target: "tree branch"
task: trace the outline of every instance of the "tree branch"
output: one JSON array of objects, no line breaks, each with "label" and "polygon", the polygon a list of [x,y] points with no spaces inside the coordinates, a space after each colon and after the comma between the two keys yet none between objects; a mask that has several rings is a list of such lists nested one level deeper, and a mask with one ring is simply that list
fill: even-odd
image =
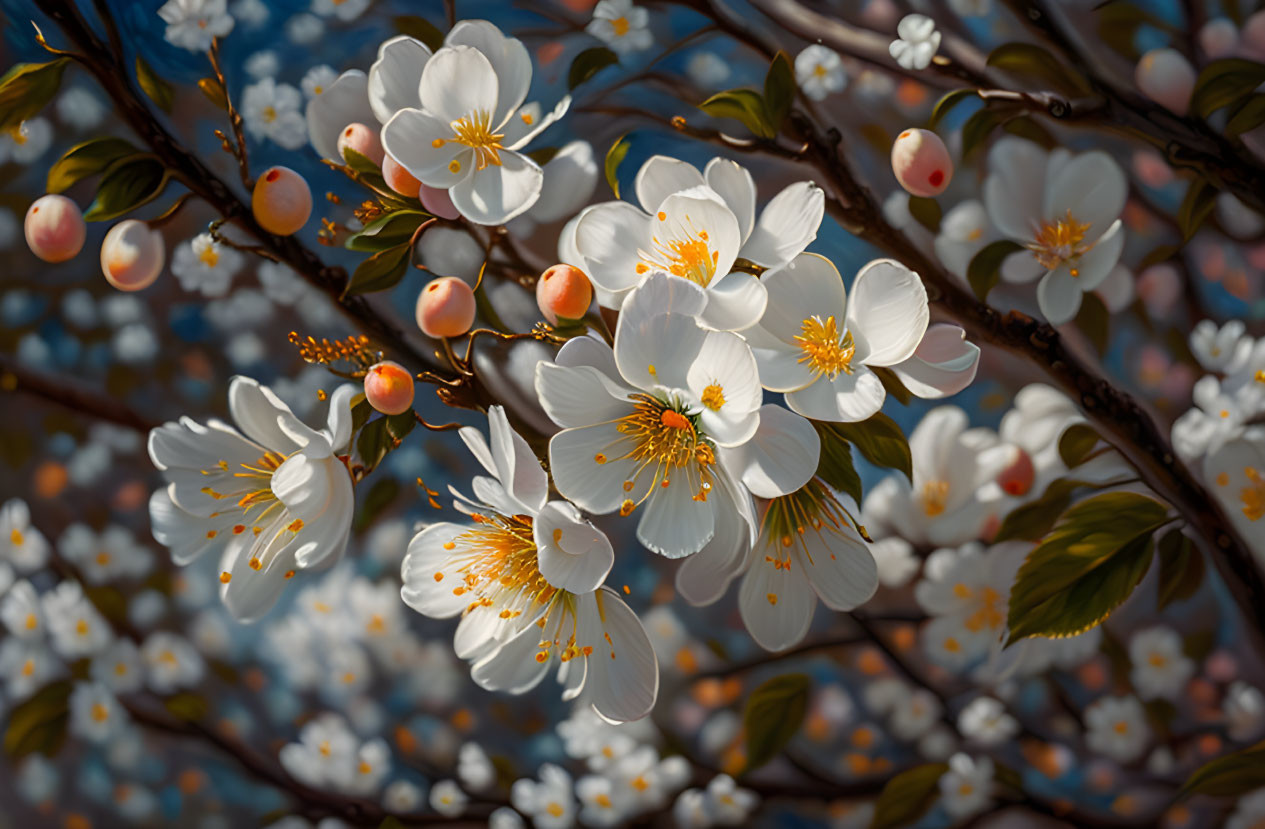
[{"label": "tree branch", "polygon": [[158,424],[128,407],[103,391],[91,388],[65,376],[31,370],[6,355],[0,355],[0,392],[24,392],[51,402],[77,413],[104,420],[144,433]]}]

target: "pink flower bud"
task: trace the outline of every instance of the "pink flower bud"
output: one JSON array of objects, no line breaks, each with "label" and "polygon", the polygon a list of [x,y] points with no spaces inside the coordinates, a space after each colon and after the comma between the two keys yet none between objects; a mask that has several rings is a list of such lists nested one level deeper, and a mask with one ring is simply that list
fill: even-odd
[{"label": "pink flower bud", "polygon": [[364,378],[364,388],[367,400],[374,409],[386,415],[397,415],[410,409],[414,398],[414,382],[410,373],[397,363],[390,361],[385,361],[372,366]]},{"label": "pink flower bud", "polygon": [[572,321],[582,319],[587,312],[591,303],[593,294],[591,284],[588,278],[581,270],[566,264],[558,264],[544,271],[536,285],[536,298],[542,314],[550,324],[557,325],[559,320]]},{"label": "pink flower bud", "polygon": [[337,143],[337,149],[339,156],[345,159],[345,149],[351,149],[368,158],[376,164],[382,166],[385,154],[377,130],[358,122],[350,124],[343,129],[339,136]]},{"label": "pink flower bud", "polygon": [[1259,60],[1265,53],[1265,12],[1257,12],[1247,19],[1241,29],[1239,47],[1244,56]]},{"label": "pink flower bud", "polygon": [[473,324],[476,312],[476,304],[472,288],[457,277],[442,277],[432,281],[425,286],[419,296],[416,309],[416,319],[421,330],[430,337],[459,337],[467,333]]},{"label": "pink flower bud", "polygon": [[1162,48],[1147,52],[1138,62],[1135,72],[1135,81],[1140,91],[1145,95],[1178,115],[1186,115],[1196,79],[1196,72],[1184,55],[1172,48]]},{"label": "pink flower bud", "polygon": [[934,197],[943,192],[950,183],[954,170],[952,160],[944,143],[935,133],[924,129],[909,129],[902,132],[893,144],[891,155],[892,167],[899,184],[912,195],[922,197]]},{"label": "pink flower bud", "polygon": [[252,209],[256,220],[265,230],[276,235],[287,236],[297,232],[304,226],[312,211],[312,196],[307,183],[301,175],[287,167],[277,166],[269,169],[257,180],[252,197]]},{"label": "pink flower bud", "polygon": [[1224,650],[1217,650],[1207,658],[1204,668],[1209,678],[1217,682],[1228,684],[1237,678],[1239,674],[1238,662],[1231,652]]},{"label": "pink flower bud", "polygon": [[1165,262],[1147,268],[1138,278],[1136,288],[1138,294],[1153,317],[1164,318],[1172,308],[1181,292],[1180,277],[1175,267]]},{"label": "pink flower bud", "polygon": [[1015,455],[1010,464],[1000,472],[996,480],[999,485],[1007,494],[1018,497],[1025,495],[1030,491],[1035,477],[1035,467],[1029,454],[1023,448],[1015,447]]},{"label": "pink flower bud", "polygon": [[390,188],[401,195],[412,198],[416,198],[422,183],[410,173],[390,155],[384,155],[382,167],[383,177]]},{"label": "pink flower bud", "polygon": [[76,256],[82,248],[86,238],[86,226],[79,207],[66,196],[49,194],[37,199],[27,211],[24,223],[25,238],[31,251],[39,258],[50,263],[64,262]]},{"label": "pink flower bud", "polygon": [[1201,49],[1209,59],[1216,59],[1230,56],[1237,49],[1239,37],[1237,28],[1229,18],[1217,18],[1207,22],[1198,33],[1198,42]]},{"label": "pink flower bud", "polygon": [[107,281],[114,287],[123,291],[139,291],[151,285],[162,271],[165,261],[165,247],[162,235],[140,220],[128,219],[117,224],[108,231],[101,245],[100,260],[102,271]]},{"label": "pink flower bud", "polygon": [[440,218],[452,220],[458,218],[460,214],[452,203],[447,190],[429,187],[423,183],[420,186],[418,196],[427,211]]}]

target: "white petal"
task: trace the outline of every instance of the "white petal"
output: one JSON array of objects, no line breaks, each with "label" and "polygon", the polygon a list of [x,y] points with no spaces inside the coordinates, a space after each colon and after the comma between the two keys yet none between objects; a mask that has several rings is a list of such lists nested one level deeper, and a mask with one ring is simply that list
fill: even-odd
[{"label": "white petal", "polygon": [[381,138],[385,151],[411,174],[431,187],[445,189],[470,176],[472,172],[472,150],[452,139],[453,131],[450,125],[433,115],[416,109],[402,109],[382,127]]},{"label": "white petal", "polygon": [[442,49],[428,61],[423,70],[419,84],[419,92],[422,108],[443,122],[450,123],[477,113],[486,113],[489,118],[497,109],[498,95],[498,78],[488,58],[476,49],[465,45]]},{"label": "white petal", "polygon": [[537,661],[536,655],[539,651],[542,633],[534,622],[525,625],[522,630],[496,650],[475,662],[471,669],[471,678],[481,687],[487,690],[519,694],[527,692],[539,684],[548,671],[550,660]]},{"label": "white petal", "polygon": [[726,464],[740,473],[743,484],[757,497],[772,498],[788,494],[802,487],[815,473],[819,461],[820,439],[816,430],[808,420],[775,404],[766,404],[760,408],[760,425],[753,438],[742,446],[724,451]]},{"label": "white petal", "polygon": [[808,580],[817,594],[829,608],[839,611],[848,611],[863,604],[873,596],[878,586],[877,565],[867,546],[851,527],[845,526],[833,531],[810,532],[804,535],[805,547],[795,558],[795,563],[805,568]]},{"label": "white petal", "polygon": [[[624,481],[629,479],[637,467],[633,460],[622,460],[615,454],[606,455],[623,439],[614,423],[606,423],[593,426],[564,430],[555,435],[549,442],[550,467],[556,487],[562,495],[590,513],[601,514],[615,511],[628,495],[623,488]],[[595,458],[599,455],[607,456],[605,462],[599,464]]]},{"label": "white petal", "polygon": [[788,566],[776,566],[783,561],[772,554],[765,556],[766,538],[762,536],[754,554],[752,565],[744,577],[739,594],[739,606],[744,623],[753,639],[766,650],[775,651],[791,647],[803,639],[811,624],[816,602],[816,596],[807,579],[804,568],[794,561]]},{"label": "white petal", "polygon": [[1047,153],[1035,143],[1020,138],[1007,136],[998,140],[989,151],[988,162],[990,173],[984,184],[984,201],[990,220],[1007,237],[1018,240],[1030,240],[1045,217],[1041,186],[1046,180]]},{"label": "white petal", "polygon": [[533,532],[538,552],[538,564],[541,574],[554,587],[574,593],[587,593],[602,585],[613,564],[615,554],[607,536],[582,518],[572,505],[566,502],[555,501],[547,503],[536,517],[533,526]]},{"label": "white petal", "polygon": [[700,551],[681,562],[675,577],[676,589],[688,603],[698,606],[711,604],[723,596],[732,580],[743,572],[751,542],[745,522],[739,516],[732,501],[726,498],[717,499],[714,524],[716,534]]},{"label": "white petal", "polygon": [[745,167],[731,160],[718,157],[710,161],[704,171],[706,182],[725,202],[738,221],[741,241],[745,243],[751,234],[755,223],[756,197],[756,188],[750,173]]},{"label": "white petal", "polygon": [[839,272],[829,260],[817,254],[804,253],[798,256],[785,267],[766,273],[761,280],[768,293],[768,304],[758,326],[780,341],[790,344],[798,351],[794,338],[801,335],[804,321],[814,316],[824,319],[833,316],[838,324],[844,321],[846,293]]},{"label": "white petal", "polygon": [[237,375],[231,381],[229,391],[229,408],[234,420],[246,436],[263,446],[284,455],[288,455],[302,447],[287,435],[278,423],[278,416],[294,417],[289,407],[269,389],[261,385],[254,379]]},{"label": "white petal", "polygon": [[1047,274],[1038,285],[1037,292],[1038,304],[1047,321],[1052,325],[1060,325],[1073,319],[1079,310],[1082,299],[1082,291],[1076,277],[1071,276],[1065,264]]},{"label": "white petal", "polygon": [[1102,235],[1112,223],[1118,219],[1124,207],[1128,193],[1128,185],[1123,171],[1106,152],[1092,151],[1077,155],[1063,165],[1056,175],[1051,171],[1046,184],[1045,218],[1054,221],[1065,219],[1069,210],[1076,221],[1091,223],[1085,237],[1091,241]]},{"label": "white petal", "polygon": [[[755,360],[745,341],[737,335],[729,332],[712,332],[706,336],[696,359],[690,364],[686,377],[689,390],[700,406],[700,419],[704,432],[721,446],[732,446],[750,439],[758,424],[758,411],[762,397]],[[709,389],[714,393],[718,392],[723,402],[718,403],[707,395]],[[704,399],[720,408],[712,409]]]},{"label": "white petal", "polygon": [[333,451],[341,452],[346,450],[351,437],[352,429],[351,399],[361,392],[361,388],[356,385],[348,383],[341,386],[331,395],[327,417],[326,436]]},{"label": "white petal", "polygon": [[655,488],[645,503],[637,509],[641,516],[637,529],[637,537],[641,544],[651,551],[669,558],[680,558],[697,553],[714,537],[714,505],[709,501],[694,500],[701,488],[696,473],[689,467],[673,472],[667,488]]},{"label": "white petal", "polygon": [[454,206],[464,217],[477,224],[488,225],[502,224],[529,209],[539,197],[543,183],[543,171],[534,161],[514,151],[503,150],[500,154],[500,164],[488,166],[476,171],[453,186],[449,194]]},{"label": "white petal", "polygon": [[892,367],[907,389],[916,396],[925,399],[936,399],[955,394],[973,382],[978,368],[980,349],[975,344],[965,340],[965,331],[957,326],[942,323],[930,326],[912,357]]},{"label": "white petal", "polygon": [[530,216],[540,222],[551,222],[573,214],[588,202],[595,189],[599,173],[592,146],[586,141],[573,141],[564,146],[543,168],[543,184],[541,194],[531,211]]},{"label": "white petal", "polygon": [[686,370],[695,358],[707,337],[707,332],[699,326],[695,318],[675,313],[664,313],[642,321],[639,325],[619,324],[615,339],[615,358],[621,374],[628,382],[642,389],[651,389],[660,384],[672,388],[686,387]]},{"label": "white petal", "polygon": [[503,406],[493,405],[488,411],[492,456],[497,469],[497,476],[509,494],[526,507],[529,514],[533,514],[544,505],[548,496],[548,476],[524,438],[511,428]]},{"label": "white petal", "polygon": [[1076,265],[1079,274],[1077,277],[1082,291],[1090,291],[1099,287],[1115,267],[1123,251],[1125,240],[1122,221],[1117,219],[1107,230],[1093,247],[1080,258]]},{"label": "white petal", "polygon": [[[771,391],[786,392],[803,388],[813,382],[817,376],[806,362],[801,362],[802,352],[777,341],[774,348],[752,348],[756,360],[762,385]],[[751,340],[751,333],[760,329],[752,328],[742,333]]]},{"label": "white petal", "polygon": [[[519,150],[529,144],[537,136],[564,116],[572,103],[571,95],[566,95],[555,105],[554,109],[542,117],[534,118],[535,124],[527,125],[522,116],[523,111],[528,107],[523,107],[519,112],[512,116],[504,128],[505,136],[502,144],[509,150]],[[519,124],[529,128],[520,130]]]},{"label": "white petal", "polygon": [[812,181],[793,183],[780,192],[765,208],[741,251],[743,257],[766,267],[776,267],[794,259],[816,238],[824,213],[824,192]]},{"label": "white petal", "polygon": [[369,70],[367,92],[370,105],[378,121],[385,124],[397,111],[407,108],[416,108],[420,106],[419,89],[422,72],[432,53],[426,45],[411,37],[402,35],[387,40],[380,45],[377,58]]},{"label": "white petal", "polygon": [[[685,276],[705,285],[730,273],[740,246],[740,238],[737,220],[729,209],[710,188],[700,187],[667,196],[651,219],[651,254],[656,261],[660,261],[677,276]],[[695,246],[702,243],[705,253],[697,257],[682,257],[673,252],[684,246]]]},{"label": "white petal", "polygon": [[623,384],[614,359],[613,348],[595,337],[576,337],[567,341],[558,352],[554,361],[557,365],[566,367],[589,366],[595,368],[608,379],[618,384]]},{"label": "white petal", "polygon": [[1014,251],[1003,259],[1000,271],[1001,279],[1007,283],[1016,284],[1024,284],[1034,281],[1047,273],[1047,269],[1039,262],[1029,250]]},{"label": "white petal", "polygon": [[786,394],[786,403],[793,411],[812,419],[839,422],[857,422],[867,419],[881,409],[885,396],[885,390],[877,376],[864,365],[856,367],[852,374],[841,373],[833,380],[823,377],[805,388]]},{"label": "white petal", "polygon": [[893,260],[877,260],[868,264],[859,272],[853,285],[847,312],[847,330],[854,336],[856,351],[855,360],[871,366],[888,366],[903,361],[913,354],[926,330],[929,318],[928,300],[925,289],[917,274]]},{"label": "white petal", "polygon": [[650,235],[650,217],[629,203],[616,201],[593,206],[585,212],[575,228],[576,250],[585,260],[589,268],[588,275],[598,287],[615,292],[625,291],[637,285],[643,277],[636,269],[640,261],[639,250],[648,243]]},{"label": "white petal", "polygon": [[469,599],[452,591],[463,584],[461,574],[449,566],[451,553],[444,547],[469,528],[443,521],[426,527],[412,539],[401,567],[402,581],[401,596],[405,604],[422,614],[434,618],[448,618],[458,614],[468,606]]},{"label": "white petal", "polygon": [[566,367],[547,362],[537,364],[535,386],[542,408],[553,421],[563,428],[584,426],[615,419],[628,413],[629,406],[626,395],[621,395],[619,388],[600,371],[590,366]]},{"label": "white petal", "polygon": [[349,70],[341,75],[326,89],[307,104],[306,117],[310,140],[315,150],[324,158],[341,162],[337,147],[338,135],[351,123],[362,123],[372,128],[376,121],[368,96],[368,80],[364,72],[357,70]]},{"label": "white petal", "polygon": [[532,80],[532,64],[525,46],[516,38],[506,36],[493,24],[485,20],[462,20],[455,25],[445,38],[445,47],[467,46],[475,48],[488,60],[498,82],[498,101],[492,122],[493,126],[499,126],[514,112],[518,109],[525,99]]},{"label": "white petal", "polygon": [[668,312],[689,316],[697,316],[703,312],[708,302],[708,293],[698,285],[688,280],[676,278],[660,271],[649,275],[640,285],[625,296],[620,311],[620,325],[627,325],[636,328],[652,317]]},{"label": "white petal", "polygon": [[760,279],[751,274],[734,272],[713,283],[706,291],[707,304],[700,317],[703,324],[710,328],[721,331],[742,331],[756,324],[764,313],[767,305],[767,289]]},{"label": "white petal", "polygon": [[639,170],[634,182],[634,190],[643,209],[648,213],[654,213],[668,196],[681,191],[706,184],[704,177],[692,164],[662,155],[655,155],[648,159]]},{"label": "white petal", "polygon": [[615,722],[627,722],[646,716],[654,706],[659,684],[658,663],[653,648],[639,619],[615,593],[606,587],[579,602],[579,628],[587,634],[589,630],[596,633],[584,643],[594,649],[588,660],[588,672],[585,684],[585,698],[604,719]]}]

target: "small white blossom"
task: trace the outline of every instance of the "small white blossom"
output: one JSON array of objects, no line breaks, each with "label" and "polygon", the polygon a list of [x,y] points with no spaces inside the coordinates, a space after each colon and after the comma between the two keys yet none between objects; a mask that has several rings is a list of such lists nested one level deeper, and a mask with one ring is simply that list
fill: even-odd
[{"label": "small white blossom", "polygon": [[1176,699],[1181,695],[1187,682],[1195,672],[1195,663],[1184,654],[1182,639],[1174,630],[1164,627],[1154,627],[1134,633],[1130,641],[1128,650],[1132,666],[1130,677],[1138,696],[1144,700],[1159,698]]},{"label": "small white blossom", "polygon": [[241,98],[241,115],[247,133],[256,140],[269,139],[286,149],[296,150],[308,143],[308,131],[306,119],[302,108],[303,98],[300,90],[288,84],[277,84],[274,79],[268,77],[246,87]]},{"label": "small white blossom", "polygon": [[144,679],[139,650],[131,640],[119,638],[104,650],[93,656],[90,668],[90,675],[93,680],[104,685],[116,694],[128,693],[140,689]]},{"label": "small white blossom", "polygon": [[728,62],[713,52],[707,51],[696,51],[690,58],[686,66],[686,72],[694,83],[700,87],[707,90],[718,88],[727,81],[731,73]]},{"label": "small white blossom", "polygon": [[911,14],[904,17],[898,25],[897,32],[899,39],[892,42],[889,47],[889,52],[901,67],[910,70],[923,70],[929,66],[939,47],[942,37],[931,18],[918,14]]},{"label": "small white blossom", "polygon": [[170,0],[157,11],[166,24],[165,39],[173,45],[194,52],[209,51],[213,38],[226,36],[234,27],[234,18],[227,13],[226,0]]},{"label": "small white blossom", "polygon": [[146,638],[141,648],[141,657],[146,669],[148,686],[157,693],[165,694],[194,686],[200,681],[205,671],[205,664],[200,654],[186,639],[173,633],[159,630]]},{"label": "small white blossom", "polygon": [[1143,707],[1135,696],[1102,697],[1085,709],[1084,718],[1087,729],[1086,744],[1093,751],[1121,763],[1131,762],[1141,756],[1151,738]]},{"label": "small white blossom", "polygon": [[177,247],[170,268],[185,291],[198,292],[207,297],[218,297],[227,294],[233,277],[245,261],[242,253],[213,239],[209,233],[203,233]]},{"label": "small white blossom", "polygon": [[942,804],[951,817],[959,819],[984,811],[992,801],[994,766],[992,760],[986,757],[972,758],[964,754],[955,754],[949,760],[950,769],[938,781]]},{"label": "small white blossom", "polygon": [[82,131],[91,130],[101,124],[107,114],[108,110],[99,97],[83,86],[73,86],[62,92],[55,102],[55,110],[60,121],[73,128]]},{"label": "small white blossom", "polygon": [[334,17],[345,22],[354,20],[361,16],[370,4],[371,0],[312,0],[311,9],[313,13],[326,18]]},{"label": "small white blossom", "polygon": [[1213,320],[1203,319],[1196,324],[1189,337],[1191,351],[1206,371],[1226,374],[1235,372],[1247,362],[1252,352],[1253,341],[1251,337],[1245,335],[1247,326],[1240,320],[1230,320],[1219,327]]},{"label": "small white blossom", "polygon": [[1228,735],[1236,741],[1247,742],[1259,739],[1265,727],[1265,695],[1257,688],[1240,680],[1232,683],[1227,690],[1223,706]]},{"label": "small white blossom", "polygon": [[257,80],[274,77],[280,72],[281,66],[280,59],[277,53],[271,50],[261,50],[250,55],[243,64],[248,75]]},{"label": "small white blossom", "polygon": [[94,604],[85,596],[79,582],[67,581],[61,583],[42,597],[42,604],[54,650],[65,659],[70,660],[92,655],[104,648],[113,639],[113,632]]},{"label": "small white blossom", "polygon": [[310,100],[320,95],[333,84],[338,77],[338,73],[330,66],[326,64],[321,64],[310,69],[304,76],[300,82],[300,87],[305,97]]},{"label": "small white blossom", "polygon": [[429,795],[428,801],[432,809],[446,817],[458,817],[464,812],[469,800],[468,796],[461,790],[457,783],[451,780],[441,780],[432,786]]},{"label": "small white blossom", "polygon": [[794,64],[796,80],[799,87],[811,100],[822,101],[831,94],[842,91],[847,86],[847,77],[841,57],[836,51],[819,44],[814,44],[805,48],[796,56]]},{"label": "small white blossom", "polygon": [[112,691],[103,683],[99,682],[77,683],[71,693],[69,702],[70,718],[70,731],[76,736],[94,743],[102,743],[114,737],[126,722],[126,715]]},{"label": "small white blossom", "polygon": [[307,45],[315,43],[324,35],[325,25],[322,19],[314,14],[303,13],[292,16],[285,26],[285,32],[290,41],[297,45]]},{"label": "small white blossom", "polygon": [[587,33],[600,40],[620,55],[646,50],[653,44],[654,38],[648,28],[649,14],[646,9],[634,5],[631,0],[601,0],[594,9],[593,18],[586,28]]},{"label": "small white blossom", "polygon": [[35,117],[22,122],[16,129],[0,133],[0,163],[11,161],[20,165],[29,164],[37,160],[48,150],[53,138],[53,130],[49,121],[41,117]]},{"label": "small white blossom", "polygon": [[1009,741],[1018,733],[1019,727],[1017,721],[1007,713],[1002,703],[992,697],[982,696],[972,701],[960,714],[958,720],[958,729],[965,738],[973,739],[983,745],[995,745]]},{"label": "small white blossom", "polygon": [[0,510],[0,562],[7,562],[20,573],[29,573],[46,566],[49,554],[49,545],[43,534],[31,524],[29,507],[24,500],[13,498],[4,503]]}]

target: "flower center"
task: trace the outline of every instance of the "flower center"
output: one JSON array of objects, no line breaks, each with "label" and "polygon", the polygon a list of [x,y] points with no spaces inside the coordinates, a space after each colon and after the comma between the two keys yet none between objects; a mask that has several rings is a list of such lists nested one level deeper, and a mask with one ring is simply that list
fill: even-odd
[{"label": "flower center", "polygon": [[725,405],[725,399],[722,386],[718,382],[714,382],[705,388],[701,396],[701,401],[705,406],[713,411],[718,411]]},{"label": "flower center", "polygon": [[[481,170],[490,165],[501,166],[500,152],[503,148],[501,141],[505,134],[491,132],[491,112],[483,110],[452,122],[451,126],[454,131],[454,137],[450,140],[464,145],[474,150],[476,169]],[[455,173],[460,171],[460,162],[455,159],[448,165],[451,172]],[[442,146],[443,139],[435,139],[433,146]]]},{"label": "flower center", "polygon": [[1258,470],[1254,467],[1249,466],[1244,469],[1244,474],[1250,484],[1241,490],[1240,496],[1243,514],[1250,520],[1254,522],[1265,516],[1265,481]]},{"label": "flower center", "polygon": [[823,64],[816,64],[813,69],[813,74],[817,77],[823,77],[827,75],[828,71]]},{"label": "flower center", "polygon": [[273,123],[277,116],[277,110],[272,106],[266,106],[261,113],[263,120],[268,123]]},{"label": "flower center", "polygon": [[11,129],[10,134],[13,142],[19,146],[23,145],[27,142],[28,138],[22,124],[19,124],[18,126]]},{"label": "flower center", "polygon": [[[712,486],[712,468],[716,462],[714,450],[707,438],[700,433],[693,418],[675,406],[647,394],[632,395],[633,412],[619,419],[616,428],[621,437],[607,450],[612,454],[600,453],[593,458],[597,464],[605,464],[610,456],[617,460],[631,459],[637,464],[623,485],[624,491],[630,493],[642,483],[646,490],[637,501],[626,499],[620,507],[621,515],[627,515],[654,492],[656,488],[668,488],[679,475],[693,491],[693,501],[705,501]],[[723,397],[718,387],[711,397],[704,393],[705,400],[723,405]]]},{"label": "flower center", "polygon": [[98,703],[94,703],[91,709],[91,716],[94,721],[99,722],[103,722],[107,720],[109,716],[109,712],[105,705]]},{"label": "flower center", "polygon": [[198,259],[208,267],[214,268],[218,265],[219,257],[218,251],[213,243],[208,243],[198,255]]},{"label": "flower center", "polygon": [[614,34],[618,37],[623,37],[630,31],[630,23],[626,17],[622,16],[612,20],[611,23]]},{"label": "flower center", "polygon": [[[793,565],[791,550],[798,544],[799,550],[810,565],[815,563],[806,540],[807,532],[839,534],[847,527],[857,523],[828,487],[819,478],[813,478],[804,486],[792,493],[770,500],[762,519],[761,534],[766,540],[763,564],[779,571],[789,571]],[[777,593],[767,593],[766,599],[772,607],[777,605],[779,597]],[[824,549],[831,549],[834,545],[827,541]],[[831,560],[835,559],[835,553],[829,553]]]},{"label": "flower center", "polygon": [[[653,253],[641,252],[642,261],[636,265],[637,274],[643,274],[652,269],[662,269],[673,275],[688,279],[703,287],[707,287],[716,274],[719,252],[710,249],[708,231],[691,229],[691,233],[684,239],[673,239],[662,243],[657,236],[652,237]],[[666,220],[666,214],[661,211],[657,214],[660,222]],[[688,214],[684,220],[690,222]]]},{"label": "flower center", "polygon": [[1162,653],[1153,652],[1148,657],[1148,662],[1152,667],[1159,668],[1163,668],[1167,663],[1167,658]]},{"label": "flower center", "polygon": [[948,481],[934,480],[925,483],[919,497],[920,504],[925,514],[929,517],[935,517],[944,513],[947,505],[947,497],[950,489]]},{"label": "flower center", "polygon": [[855,354],[855,348],[851,334],[845,331],[840,338],[836,319],[832,314],[823,321],[818,315],[803,320],[800,336],[794,337],[802,352],[797,362],[807,364],[817,375],[824,375],[833,380],[840,373],[852,374],[853,370],[851,362]]},{"label": "flower center", "polygon": [[1000,607],[1002,603],[1000,594],[990,587],[985,586],[979,590],[977,609],[964,620],[965,627],[972,632],[978,632],[985,628],[993,630],[1003,623],[1004,616]]},{"label": "flower center", "polygon": [[515,618],[534,605],[548,603],[557,592],[539,572],[531,519],[526,516],[505,517],[497,514],[476,514],[472,516],[476,525],[444,545],[451,554],[443,569],[433,575],[437,583],[452,576],[458,582],[451,591],[457,596],[472,594],[473,598],[466,611],[495,604],[502,606],[501,619]]},{"label": "flower center", "polygon": [[15,546],[22,546],[24,539],[23,533],[19,529],[15,528],[10,531],[10,542]]},{"label": "flower center", "polygon": [[[1047,222],[1036,229],[1033,242],[1027,245],[1039,263],[1048,270],[1053,270],[1068,261],[1077,259],[1093,247],[1084,243],[1084,237],[1091,224],[1077,221],[1068,209],[1065,219],[1054,222]],[[1073,267],[1070,271],[1072,276],[1079,276],[1079,270]]]}]

